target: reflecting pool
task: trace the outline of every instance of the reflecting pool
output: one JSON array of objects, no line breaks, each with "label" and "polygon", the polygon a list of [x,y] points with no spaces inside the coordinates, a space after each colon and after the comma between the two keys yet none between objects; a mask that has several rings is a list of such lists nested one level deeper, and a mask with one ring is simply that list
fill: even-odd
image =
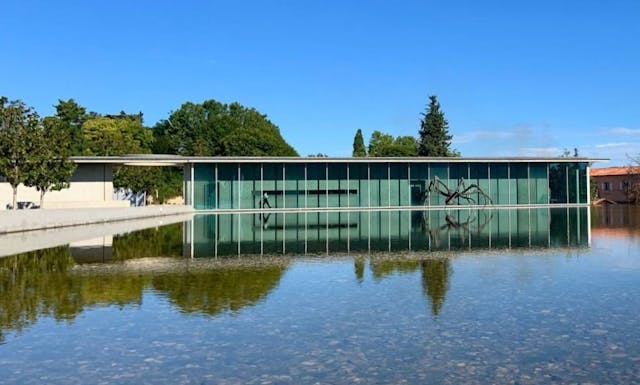
[{"label": "reflecting pool", "polygon": [[447,384],[640,383],[640,337],[640,212],[636,207],[621,206],[591,209],[579,208],[546,209],[291,213],[264,217],[258,214],[196,215],[189,221],[122,234],[109,234],[61,246],[0,258],[0,382],[12,384],[36,383],[261,384],[442,383]]}]

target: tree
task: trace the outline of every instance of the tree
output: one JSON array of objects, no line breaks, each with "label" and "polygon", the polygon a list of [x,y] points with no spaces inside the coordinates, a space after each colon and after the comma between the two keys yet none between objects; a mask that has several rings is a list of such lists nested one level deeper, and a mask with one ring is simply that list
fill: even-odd
[{"label": "tree", "polygon": [[393,144],[394,139],[392,135],[381,132],[381,131],[377,130],[373,131],[369,141],[369,145],[368,152],[369,156],[376,157],[382,157],[389,147],[390,148]]},{"label": "tree", "polygon": [[631,203],[640,204],[640,157],[635,158],[631,158],[632,163],[627,167],[627,176],[624,185],[625,194],[626,194],[628,202]]},{"label": "tree", "polygon": [[50,117],[44,119],[36,132],[33,145],[34,157],[33,161],[29,165],[29,170],[28,175],[25,181],[25,186],[34,187],[40,192],[40,207],[44,207],[44,197],[47,191],[58,191],[64,188],[68,188],[70,179],[76,168],[75,164],[69,159],[71,149],[70,142],[74,139],[67,134],[66,128],[60,120]]},{"label": "tree", "polygon": [[141,119],[138,115],[123,115],[121,116],[99,116],[90,118],[85,121],[82,126],[84,146],[84,155],[103,156],[108,156],[139,153],[150,153],[153,140],[153,132],[147,128],[143,126]]},{"label": "tree", "polygon": [[208,100],[200,104],[189,102],[185,103],[176,111],[172,112],[168,119],[160,121],[153,129],[157,145],[156,149],[166,153],[193,156],[298,156],[297,152],[283,139],[277,126],[270,122],[265,115],[252,108],[247,108],[237,103],[223,104],[214,100]]},{"label": "tree", "polygon": [[82,155],[84,148],[84,137],[83,135],[82,126],[88,117],[85,109],[72,99],[65,101],[59,98],[58,104],[54,106],[56,110],[54,118],[58,120],[59,127],[68,133],[70,150],[71,155]]},{"label": "tree", "polygon": [[423,118],[421,121],[419,133],[419,144],[418,153],[420,156],[441,157],[455,156],[456,152],[450,150],[450,146],[452,137],[448,132],[448,123],[444,116],[444,114],[440,109],[440,104],[437,100],[436,95],[429,96],[430,101],[426,113],[422,113]]},{"label": "tree", "polygon": [[353,151],[352,156],[355,157],[366,157],[367,155],[367,151],[365,146],[363,137],[361,129],[358,129],[354,138],[353,147]]},{"label": "tree", "polygon": [[411,136],[400,136],[395,138],[391,135],[376,130],[373,132],[369,142],[369,156],[376,157],[411,157],[417,155],[417,142],[415,138]]},{"label": "tree", "polygon": [[[153,131],[143,125],[143,119],[142,114],[127,114],[122,112],[116,115],[95,115],[87,119],[82,126],[84,138],[84,155],[109,156],[131,154],[150,154],[154,140]],[[121,166],[115,168],[113,181],[114,187],[128,189],[138,192],[144,192],[149,196],[153,195],[158,200],[159,191],[163,189],[164,176],[157,168],[151,167]]]},{"label": "tree", "polygon": [[37,140],[37,133],[40,123],[39,115],[31,107],[26,106],[21,100],[8,101],[7,97],[0,97],[0,173],[10,185],[13,191],[12,202],[13,210],[17,209],[17,189],[20,184],[25,182],[29,176],[30,164],[37,161],[39,155],[32,146]]},{"label": "tree", "polygon": [[252,127],[239,127],[225,136],[221,141],[222,149],[224,156],[271,156],[278,154],[285,156],[297,156],[297,153],[285,142],[278,136],[268,130],[263,129],[258,126]]}]

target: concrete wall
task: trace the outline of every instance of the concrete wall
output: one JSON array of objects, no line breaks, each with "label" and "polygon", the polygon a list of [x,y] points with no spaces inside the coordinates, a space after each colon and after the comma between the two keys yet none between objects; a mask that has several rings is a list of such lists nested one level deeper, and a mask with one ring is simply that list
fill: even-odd
[{"label": "concrete wall", "polygon": [[[46,193],[44,199],[44,208],[104,207],[129,207],[129,201],[112,201],[113,187],[113,173],[112,166],[107,164],[79,164],[71,179],[69,188],[58,191],[51,191]],[[39,204],[40,196],[38,190],[20,185],[18,189],[18,195],[17,199],[19,202],[28,201]],[[0,181],[0,210],[6,209],[6,205],[12,203],[12,189],[8,183]]]}]

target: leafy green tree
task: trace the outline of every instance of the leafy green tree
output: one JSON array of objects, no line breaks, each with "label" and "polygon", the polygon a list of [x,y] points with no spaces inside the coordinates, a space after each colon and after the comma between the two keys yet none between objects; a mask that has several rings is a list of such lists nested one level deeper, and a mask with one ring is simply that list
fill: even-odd
[{"label": "leafy green tree", "polygon": [[82,127],[84,138],[84,155],[103,156],[110,156],[128,154],[150,153],[153,140],[153,135],[152,131],[142,125],[142,121],[136,115],[130,116],[125,116],[121,117],[105,116],[100,116],[89,118],[83,123]]},{"label": "leafy green tree", "polygon": [[7,97],[0,97],[0,173],[13,189],[12,204],[13,210],[17,209],[17,189],[19,185],[27,180],[31,171],[30,165],[38,160],[38,155],[33,146],[37,139],[38,130],[41,123],[38,115],[32,108],[26,106],[21,100],[8,101]]},{"label": "leafy green tree", "polygon": [[[154,140],[153,131],[143,125],[142,114],[127,114],[123,112],[117,115],[94,116],[87,119],[82,126],[84,137],[84,155],[109,156],[131,154],[150,154]],[[163,173],[154,167],[143,167],[121,166],[114,169],[114,187],[129,189],[138,192],[145,192],[148,196],[153,195],[158,200],[159,191],[163,189]]]},{"label": "leafy green tree", "polygon": [[352,157],[366,157],[367,155],[367,151],[364,142],[363,135],[361,129],[358,129],[354,138],[353,149]]},{"label": "leafy green tree", "polygon": [[58,123],[62,129],[68,133],[70,145],[70,151],[71,155],[82,155],[84,152],[84,138],[82,129],[82,125],[89,116],[88,115],[85,108],[81,106],[73,99],[63,100],[59,98],[58,104],[54,106],[56,110],[54,118],[58,119]]},{"label": "leafy green tree", "polygon": [[71,137],[67,135],[66,128],[62,122],[57,119],[49,117],[44,119],[43,123],[35,133],[33,145],[34,157],[33,161],[29,165],[29,173],[24,183],[26,186],[35,187],[40,194],[40,207],[44,207],[44,197],[47,191],[58,191],[64,188],[68,188],[71,177],[76,168],[75,164],[69,160],[71,146],[70,145]]},{"label": "leafy green tree", "polygon": [[439,157],[444,157],[455,156],[454,152],[450,150],[450,146],[452,137],[448,132],[448,123],[444,116],[444,114],[440,109],[440,104],[437,100],[436,95],[429,96],[430,101],[426,113],[422,113],[423,118],[421,121],[419,133],[419,144],[418,153],[420,156]]},{"label": "leafy green tree", "polygon": [[417,156],[418,143],[415,137],[411,136],[399,136],[394,139],[394,152],[398,155],[393,155],[395,156],[410,157]]},{"label": "leafy green tree", "polygon": [[369,156],[376,157],[411,157],[417,155],[417,142],[415,138],[411,136],[400,136],[395,138],[391,135],[376,130],[373,132],[369,142]]},{"label": "leafy green tree", "polygon": [[271,156],[278,154],[285,156],[297,156],[297,154],[279,135],[259,127],[258,125],[253,127],[240,127],[227,134],[221,141],[222,149],[224,156]]},{"label": "leafy green tree", "polygon": [[298,156],[297,152],[283,139],[277,126],[270,122],[265,115],[252,108],[247,108],[237,103],[223,104],[214,100],[208,100],[200,104],[189,102],[185,103],[166,120],[160,121],[153,129],[157,144],[155,150],[159,152],[189,156]]},{"label": "leafy green tree", "polygon": [[392,147],[394,139],[392,135],[381,132],[381,131],[376,130],[373,131],[369,141],[369,145],[368,152],[369,156],[376,157],[381,157],[387,148]]}]

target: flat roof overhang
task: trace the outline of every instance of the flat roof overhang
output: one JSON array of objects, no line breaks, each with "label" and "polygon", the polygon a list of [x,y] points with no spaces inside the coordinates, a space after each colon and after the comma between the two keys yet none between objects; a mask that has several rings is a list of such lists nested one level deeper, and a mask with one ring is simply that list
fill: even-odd
[{"label": "flat roof overhang", "polygon": [[540,163],[571,163],[580,162],[585,163],[604,162],[610,160],[605,158],[565,157],[455,157],[208,157],[150,154],[133,154],[120,156],[78,156],[70,157],[73,162],[79,164],[104,164],[140,166],[182,166],[186,164],[207,163],[517,163],[521,162]]}]

